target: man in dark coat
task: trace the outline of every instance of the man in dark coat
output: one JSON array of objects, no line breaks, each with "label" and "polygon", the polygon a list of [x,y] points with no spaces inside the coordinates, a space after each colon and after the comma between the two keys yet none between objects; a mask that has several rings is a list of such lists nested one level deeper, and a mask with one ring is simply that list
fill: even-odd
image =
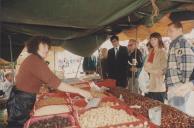
[{"label": "man in dark coat", "polygon": [[111,37],[110,40],[113,46],[113,48],[109,49],[108,54],[108,59],[107,57],[108,63],[108,77],[112,79],[115,79],[116,81],[117,86],[119,86],[125,88],[127,85],[127,80],[128,64],[128,51],[126,47],[119,45],[119,40],[118,36],[115,36],[115,35]]},{"label": "man in dark coat", "polygon": [[143,56],[141,52],[138,48],[137,46],[138,42],[134,39],[130,39],[128,43],[129,58],[128,62],[129,60],[129,63],[128,67],[129,65],[128,76],[128,88],[130,92],[136,93],[140,93],[139,87],[139,83],[138,80],[139,74],[143,66]]}]

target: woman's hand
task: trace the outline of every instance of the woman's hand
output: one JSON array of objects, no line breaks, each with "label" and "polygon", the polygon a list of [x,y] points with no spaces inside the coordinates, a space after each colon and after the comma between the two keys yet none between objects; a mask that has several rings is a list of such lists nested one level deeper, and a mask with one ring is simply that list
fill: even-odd
[{"label": "woman's hand", "polygon": [[63,82],[61,82],[57,89],[61,91],[73,93],[77,93],[84,97],[88,99],[92,98],[92,94],[91,96],[90,92],[87,91],[79,88],[77,87],[72,86]]}]

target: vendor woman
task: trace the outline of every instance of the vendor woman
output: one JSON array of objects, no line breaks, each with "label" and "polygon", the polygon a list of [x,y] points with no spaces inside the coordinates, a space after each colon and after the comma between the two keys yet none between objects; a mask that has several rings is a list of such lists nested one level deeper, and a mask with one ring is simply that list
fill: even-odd
[{"label": "vendor woman", "polygon": [[32,111],[36,98],[36,94],[38,93],[40,88],[42,84],[46,84],[50,87],[66,92],[78,93],[84,97],[87,98],[91,98],[91,94],[87,91],[74,87],[71,86],[65,83],[61,82],[61,80],[55,76],[51,70],[48,67],[44,60],[47,56],[49,51],[51,40],[47,37],[41,36],[37,36],[28,41],[27,44],[27,49],[30,54],[23,62],[21,65],[17,75],[16,76],[16,85],[12,90],[7,104],[8,118],[8,128],[23,128],[24,123],[28,120],[30,116],[30,112]]}]

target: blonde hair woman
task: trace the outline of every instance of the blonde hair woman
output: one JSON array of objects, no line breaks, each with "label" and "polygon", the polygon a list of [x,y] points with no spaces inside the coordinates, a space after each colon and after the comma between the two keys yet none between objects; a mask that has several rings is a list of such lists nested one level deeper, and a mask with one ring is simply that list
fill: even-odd
[{"label": "blonde hair woman", "polygon": [[108,49],[107,48],[102,48],[100,51],[100,58],[98,60],[98,72],[102,77],[104,79],[108,78],[108,74],[107,69],[108,71],[107,66]]}]

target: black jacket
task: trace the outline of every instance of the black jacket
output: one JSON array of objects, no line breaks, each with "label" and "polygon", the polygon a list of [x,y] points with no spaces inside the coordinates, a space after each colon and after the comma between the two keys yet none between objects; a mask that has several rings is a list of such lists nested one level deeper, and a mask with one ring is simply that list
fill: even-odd
[{"label": "black jacket", "polygon": [[[138,72],[135,73],[135,77],[138,77],[139,73],[141,70],[143,66],[143,56],[140,50],[139,49],[135,49],[137,50],[136,53],[137,64],[136,67],[138,68]],[[128,61],[132,63],[132,60],[135,59],[135,51],[131,53],[129,53]],[[132,77],[132,72],[129,70],[128,71],[128,76],[131,77]],[[133,67],[129,64],[128,65],[130,70],[130,68]]]},{"label": "black jacket", "polygon": [[97,61],[95,56],[91,56],[89,57],[84,57],[83,64],[83,70],[84,72],[91,71],[96,71]]},{"label": "black jacket", "polygon": [[120,46],[119,49],[117,57],[115,57],[115,52],[114,48],[111,48],[108,52],[108,56],[107,60],[108,64],[107,62],[108,66],[107,66],[108,68],[108,76],[111,78],[116,79],[120,77],[125,78],[127,78],[128,64],[128,51],[126,47],[124,46]]},{"label": "black jacket", "polygon": [[108,76],[108,71],[107,58],[100,59],[99,57],[97,65],[97,72],[101,75],[103,79],[106,79]]}]

